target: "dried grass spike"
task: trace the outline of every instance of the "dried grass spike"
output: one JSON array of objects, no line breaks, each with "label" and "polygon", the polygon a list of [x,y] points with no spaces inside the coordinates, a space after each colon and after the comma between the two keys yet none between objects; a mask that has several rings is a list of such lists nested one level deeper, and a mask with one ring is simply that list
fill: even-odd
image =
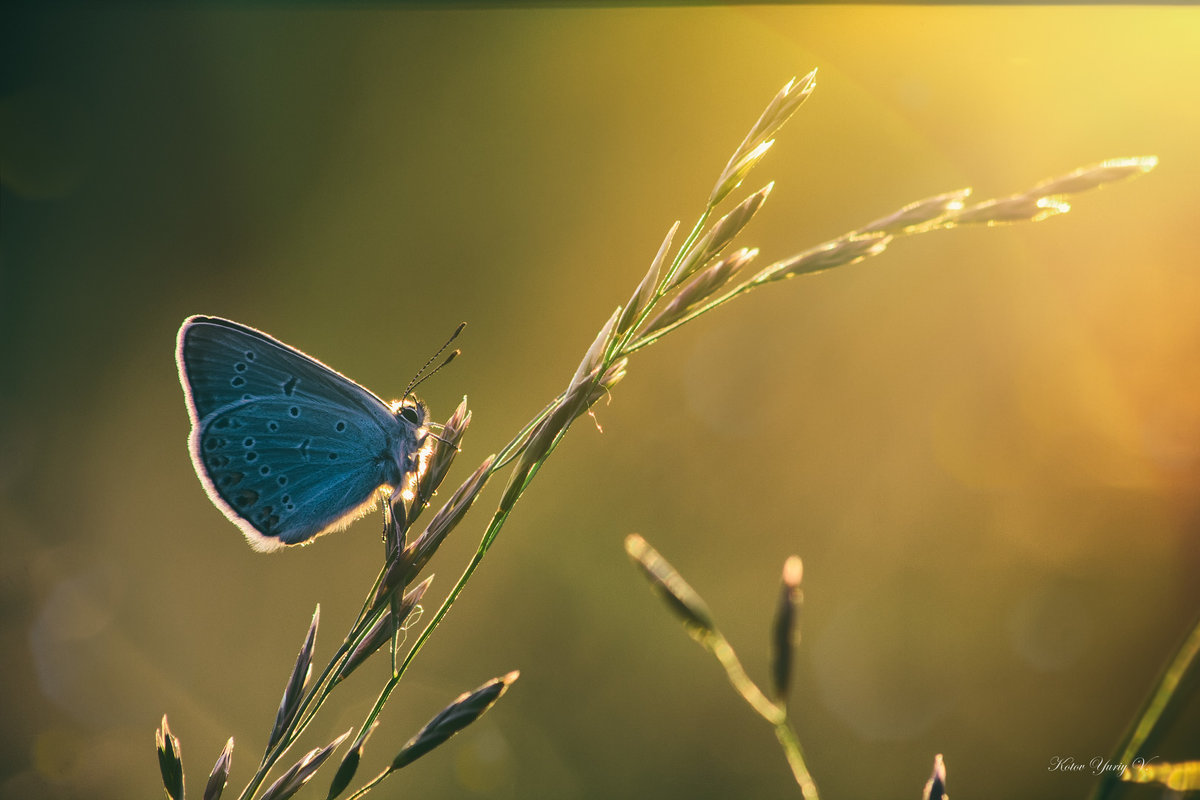
[{"label": "dried grass spike", "polygon": [[513,671],[500,678],[494,678],[472,692],[463,694],[440,712],[428,723],[405,745],[392,762],[390,770],[401,769],[443,743],[456,733],[475,721],[493,705],[519,676],[519,672]]},{"label": "dried grass spike", "polygon": [[625,538],[625,550],[637,563],[653,586],[666,601],[671,610],[680,618],[691,636],[702,643],[716,631],[708,608],[702,599],[666,560],[638,534],[631,534]]},{"label": "dried grass spike", "polygon": [[184,776],[181,755],[180,741],[170,731],[166,714],[162,718],[161,726],[156,730],[156,748],[165,791],[172,800],[184,800]]},{"label": "dried grass spike", "polygon": [[260,800],[286,800],[291,797],[311,779],[336,748],[352,733],[352,728],[324,747],[311,750],[269,787]]},{"label": "dried grass spike", "polygon": [[312,656],[319,622],[320,608],[319,603],[316,608],[306,636],[287,684],[277,714],[276,720],[268,741],[268,751],[279,742],[298,711],[302,694],[311,672]]},{"label": "dried grass spike", "polygon": [[230,770],[234,740],[231,736],[227,741],[211,772],[204,791],[203,800],[219,800],[227,784]]}]

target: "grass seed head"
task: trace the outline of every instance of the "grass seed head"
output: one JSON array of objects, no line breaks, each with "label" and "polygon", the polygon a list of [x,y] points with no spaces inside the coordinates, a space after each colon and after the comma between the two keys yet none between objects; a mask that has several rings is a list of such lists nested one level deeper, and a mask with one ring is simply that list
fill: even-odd
[{"label": "grass seed head", "polygon": [[433,579],[432,575],[404,595],[399,604],[389,613],[384,614],[380,617],[347,658],[337,673],[336,681],[343,680],[390,640],[393,630],[401,628],[428,588]]},{"label": "grass seed head", "polygon": [[985,201],[965,208],[947,217],[947,225],[982,224],[990,227],[1023,222],[1037,222],[1070,210],[1069,204],[1056,198],[1031,194],[1021,194],[1004,198]]},{"label": "grass seed head", "polygon": [[180,741],[170,731],[166,714],[162,718],[161,726],[156,730],[156,747],[163,784],[168,796],[174,800],[184,800],[184,776],[181,755]]},{"label": "grass seed head", "polygon": [[411,739],[405,745],[392,762],[390,770],[397,770],[406,766],[443,743],[456,733],[475,721],[493,705],[519,676],[519,672],[513,671],[504,676],[492,679],[472,692],[462,694],[440,712]]},{"label": "grass seed head", "polygon": [[825,243],[795,256],[767,267],[754,280],[761,282],[779,280],[821,271],[857,262],[882,252],[894,237],[877,232],[863,235],[848,235],[834,241]]},{"label": "grass seed head", "polygon": [[1099,163],[1079,168],[1065,175],[1043,181],[1028,193],[1037,196],[1051,196],[1077,193],[1097,188],[1105,184],[1137,177],[1147,173],[1157,166],[1158,160],[1155,156],[1110,159]]},{"label": "grass seed head", "polygon": [[[730,159],[717,181],[709,200],[710,207],[714,206],[740,182],[736,177],[740,168],[750,162],[742,172],[742,178],[757,161],[752,155],[774,135],[815,89],[816,69],[800,79],[792,79],[775,95]],[[765,149],[758,153],[760,159]]]},{"label": "grass seed head", "polygon": [[[454,529],[466,514],[491,475],[491,468],[495,455],[486,458],[470,477],[460,486],[441,508],[419,536],[407,546],[400,560],[404,566],[403,578],[406,583],[418,574],[450,532]],[[385,586],[381,582],[381,591]]]},{"label": "grass seed head", "polygon": [[928,226],[934,226],[948,215],[955,213],[964,207],[966,198],[972,193],[970,187],[933,196],[907,205],[893,213],[872,222],[856,231],[856,236],[871,233],[896,234]]},{"label": "grass seed head", "polygon": [[465,396],[444,426],[438,440],[434,440],[433,450],[426,471],[418,482],[413,507],[417,510],[423,510],[439,487],[448,473],[451,465],[460,450],[460,443],[471,421],[472,415],[467,406],[467,400]]},{"label": "grass seed head", "polygon": [[317,605],[305,639],[299,653],[293,670],[290,676],[280,703],[275,723],[268,742],[268,751],[279,742],[298,711],[302,694],[311,672],[312,658],[319,621],[320,606]]},{"label": "grass seed head", "polygon": [[680,223],[677,220],[668,232],[659,249],[650,267],[623,310],[616,326],[616,334],[620,335],[626,332],[645,309],[650,300],[657,290],[661,268],[670,249],[671,243]]},{"label": "grass seed head", "polygon": [[626,551],[635,561],[655,589],[667,603],[668,607],[680,618],[691,636],[702,643],[716,632],[710,611],[702,599],[666,560],[638,534],[630,534],[625,541]]},{"label": "grass seed head", "polygon": [[948,800],[945,790],[946,770],[942,754],[935,755],[933,770],[930,778],[926,783],[923,796],[924,800]]},{"label": "grass seed head", "polygon": [[352,729],[347,731],[325,747],[312,750],[290,768],[264,792],[260,800],[286,800],[294,795],[309,781],[337,747],[352,733]]},{"label": "grass seed head", "polygon": [[791,556],[786,561],[783,569],[781,592],[773,628],[771,669],[772,685],[776,698],[784,702],[788,695],[794,652],[799,638],[797,622],[802,596],[799,587],[802,575],[802,563],[798,556]]},{"label": "grass seed head", "polygon": [[774,186],[773,181],[750,196],[718,221],[695,243],[683,257],[677,271],[671,281],[671,287],[677,286],[716,257],[744,228],[757,212]]},{"label": "grass seed head", "polygon": [[204,791],[203,800],[219,800],[227,784],[230,770],[234,740],[231,736],[227,741],[212,770]]}]

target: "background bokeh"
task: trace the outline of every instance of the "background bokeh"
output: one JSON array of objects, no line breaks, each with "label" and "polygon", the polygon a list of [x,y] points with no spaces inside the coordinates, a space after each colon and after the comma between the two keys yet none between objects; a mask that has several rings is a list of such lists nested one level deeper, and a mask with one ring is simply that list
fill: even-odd
[{"label": "background bokeh", "polygon": [[[631,568],[620,544],[629,531],[644,533],[705,597],[754,676],[766,677],[769,623],[785,556],[804,557],[806,603],[793,709],[814,774],[828,797],[914,798],[942,751],[954,797],[1084,797],[1093,778],[1047,770],[1052,758],[1107,756],[1200,603],[1200,248],[1194,235],[1200,170],[1200,15],[1195,9],[847,7],[453,11],[305,6],[92,9],[7,3],[0,12],[0,161],[2,172],[0,452],[0,798],[158,797],[152,731],[167,711],[196,793],[227,735],[235,735],[234,783],[252,773],[314,604],[322,604],[318,659],[330,654],[379,566],[378,518],[294,552],[258,556],[206,498],[186,456],[188,423],[172,357],[176,328],[192,312],[224,315],[270,332],[391,398],[462,319],[464,357],[421,388],[438,418],[468,394],[476,417],[453,480],[501,445],[567,381],[598,327],[635,286],[672,220],[693,221],[727,156],[785,80],[819,66],[818,88],[744,187],[778,184],[745,238],[771,260],[839,234],[912,200],[967,185],[995,197],[1106,157],[1157,154],[1162,164],[1147,177],[1075,198],[1071,214],[1035,225],[953,231],[896,243],[877,260],[755,292],[639,355],[609,403],[579,423],[526,496],[487,561],[392,701],[366,755],[377,767],[454,695],[515,668],[522,679],[481,723],[386,784],[380,797],[712,798],[798,796],[768,727],[750,714]],[[362,670],[311,735],[322,743],[363,717],[386,669]],[[432,564],[436,603],[473,551],[500,481]],[[1195,703],[1154,753],[1165,759],[1197,756]]]}]

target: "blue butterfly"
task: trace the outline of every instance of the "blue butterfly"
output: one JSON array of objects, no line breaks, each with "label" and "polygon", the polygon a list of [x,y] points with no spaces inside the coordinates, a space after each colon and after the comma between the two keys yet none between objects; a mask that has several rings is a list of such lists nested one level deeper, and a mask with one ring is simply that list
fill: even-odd
[{"label": "blue butterfly", "polygon": [[410,395],[390,405],[365,388],[309,356],[255,329],[217,317],[193,316],[185,320],[178,333],[176,359],[192,426],[189,448],[193,465],[212,502],[239,528],[257,551],[272,551],[284,545],[303,544],[324,533],[342,528],[374,507],[382,488],[409,493],[426,467],[435,439],[428,433],[428,407]]}]

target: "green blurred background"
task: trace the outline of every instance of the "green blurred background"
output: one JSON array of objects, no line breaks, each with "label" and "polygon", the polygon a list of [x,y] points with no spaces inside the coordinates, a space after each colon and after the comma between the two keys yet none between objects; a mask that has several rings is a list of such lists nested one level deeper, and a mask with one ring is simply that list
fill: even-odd
[{"label": "green blurred background", "polygon": [[[996,197],[1103,158],[1155,154],[1162,162],[1150,176],[1073,199],[1073,213],[1035,225],[953,231],[896,243],[877,260],[755,292],[640,354],[594,426],[584,417],[528,493],[483,567],[388,708],[366,754],[376,768],[453,696],[514,668],[523,677],[482,722],[386,784],[380,797],[797,797],[770,730],[735,698],[714,662],[687,639],[626,560],[621,539],[642,532],[704,595],[755,678],[767,675],[767,634],[784,557],[804,557],[806,602],[793,708],[814,775],[828,797],[914,798],[942,751],[953,797],[1084,797],[1093,778],[1047,771],[1052,758],[1107,756],[1200,603],[1200,246],[1197,242],[1200,14],[1195,9],[844,7],[453,11],[279,6],[115,9],[5,4],[0,28],[2,201],[0,446],[1,798],[158,797],[152,731],[167,711],[196,795],[227,735],[236,736],[233,781],[240,787],[257,761],[314,604],[323,608],[317,658],[330,655],[379,566],[378,517],[301,550],[258,556],[206,498],[186,456],[188,421],[172,357],[176,328],[189,313],[225,315],[276,335],[391,398],[461,319],[463,358],[421,388],[439,419],[466,393],[476,417],[452,481],[499,447],[566,382],[599,326],[636,284],[672,220],[691,225],[727,156],[785,80],[819,66],[818,88],[744,187],[778,184],[744,240],[772,260],[839,234],[917,198],[965,186]],[[324,743],[363,717],[387,668],[360,671],[304,744]],[[500,482],[432,563],[436,603],[473,551]],[[1196,703],[1153,753],[1166,760],[1197,756]]]}]

